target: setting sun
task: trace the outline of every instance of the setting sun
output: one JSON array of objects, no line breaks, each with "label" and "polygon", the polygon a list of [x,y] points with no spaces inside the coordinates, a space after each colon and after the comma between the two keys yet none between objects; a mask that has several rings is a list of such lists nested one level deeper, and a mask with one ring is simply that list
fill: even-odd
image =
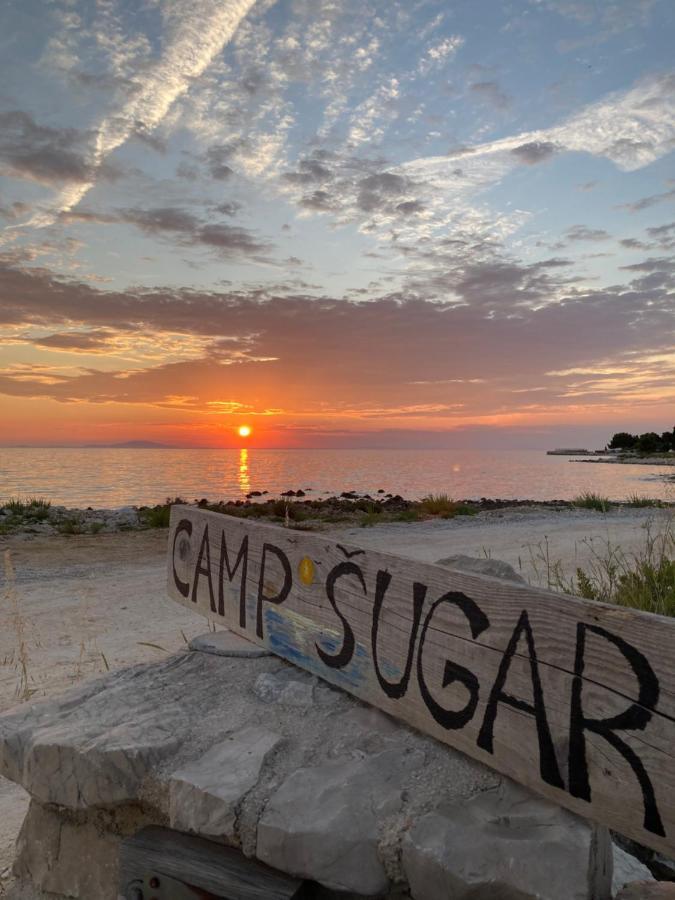
[{"label": "setting sun", "polygon": [[250,436],[251,432],[251,428],[247,425],[243,425],[238,428],[238,432],[239,436],[244,438]]}]

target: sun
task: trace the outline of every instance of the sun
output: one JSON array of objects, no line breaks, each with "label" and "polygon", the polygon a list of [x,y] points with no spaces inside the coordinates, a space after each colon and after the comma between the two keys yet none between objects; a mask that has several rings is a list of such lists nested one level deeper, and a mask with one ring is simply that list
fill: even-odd
[{"label": "sun", "polygon": [[238,435],[243,438],[250,436],[252,430],[250,426],[246,425],[241,425],[238,429]]}]

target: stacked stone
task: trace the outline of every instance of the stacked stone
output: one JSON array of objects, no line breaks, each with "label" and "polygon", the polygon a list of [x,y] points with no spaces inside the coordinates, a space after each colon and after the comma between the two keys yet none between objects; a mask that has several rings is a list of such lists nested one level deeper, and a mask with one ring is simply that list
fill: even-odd
[{"label": "stacked stone", "polygon": [[[652,880],[647,869],[611,842],[607,832],[537,797],[476,762],[407,727],[233,635],[223,632],[194,640],[191,650],[155,664],[133,667],[77,687],[58,698],[11,711],[0,718],[0,773],[24,786],[33,799],[18,843],[16,869],[20,890],[88,900],[116,900],[120,841],[146,824],[164,825],[234,847],[278,869],[351,897],[410,897],[419,900],[607,900],[629,882]],[[623,893],[624,900],[644,895]]]}]

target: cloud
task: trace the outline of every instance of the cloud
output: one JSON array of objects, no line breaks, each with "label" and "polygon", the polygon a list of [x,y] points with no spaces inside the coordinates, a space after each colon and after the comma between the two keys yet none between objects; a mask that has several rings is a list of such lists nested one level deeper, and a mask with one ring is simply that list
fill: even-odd
[{"label": "cloud", "polygon": [[177,0],[164,8],[165,30],[162,56],[154,63],[136,72],[136,89],[122,104],[105,115],[94,129],[93,145],[88,164],[88,174],[80,172],[81,177],[68,188],[63,189],[53,201],[53,211],[35,215],[29,224],[38,227],[52,224],[60,213],[70,210],[80,202],[94,184],[95,178],[109,155],[136,133],[151,133],[162,121],[175,102],[207,68],[233,36],[242,20],[254,5],[255,0]]},{"label": "cloud", "polygon": [[510,97],[502,91],[498,83],[494,81],[482,81],[473,83],[469,86],[469,90],[473,96],[499,109],[510,106],[511,101]]},{"label": "cloud", "polygon": [[533,141],[521,145],[513,149],[511,152],[519,161],[528,165],[536,165],[549,159],[558,151],[556,145],[550,142],[540,141]]},{"label": "cloud", "polygon": [[424,56],[420,61],[418,68],[419,73],[423,75],[427,75],[435,68],[441,68],[449,59],[453,57],[464,44],[465,40],[462,36],[453,34],[429,46]]},{"label": "cloud", "polygon": [[55,128],[37,124],[29,114],[18,110],[8,111],[0,114],[0,162],[3,166],[5,175],[34,181],[47,185],[70,183],[79,184],[86,183],[93,177],[93,168],[87,160],[86,147],[89,135],[74,128]]},{"label": "cloud", "polygon": [[110,338],[112,333],[106,330],[96,330],[98,331],[56,333],[31,339],[32,344],[50,349],[73,351],[100,351],[108,348],[110,344]]},{"label": "cloud", "polygon": [[[84,210],[76,210],[62,214],[60,219],[67,223],[85,222],[103,224],[123,223],[133,225],[148,235],[170,237],[185,246],[203,246],[215,250],[219,255],[226,256],[238,255],[254,257],[260,257],[272,249],[272,245],[245,228],[224,223],[215,223],[202,220],[186,210],[175,207],[157,207],[153,208],[131,208],[119,210],[113,213],[100,213]],[[218,211],[231,216],[239,209],[238,204],[227,203],[214,208]]]},{"label": "cloud", "polygon": [[675,187],[667,191],[645,197],[633,202],[619,205],[619,208],[627,209],[631,212],[639,212],[652,207],[662,202],[670,200],[675,200]]},{"label": "cloud", "polygon": [[633,379],[663,403],[673,400],[673,366],[650,364],[639,381],[639,362],[655,352],[672,353],[675,333],[675,262],[655,257],[629,267],[633,281],[624,288],[585,290],[557,287],[558,302],[550,302],[553,266],[524,266],[507,260],[467,264],[446,276],[441,302],[430,302],[411,291],[357,302],[331,297],[274,294],[263,290],[238,291],[152,290],[104,291],[76,281],[55,278],[49,271],[8,265],[0,266],[0,308],[6,326],[51,329],[45,340],[61,346],[73,330],[88,333],[94,342],[137,333],[161,344],[169,334],[196,348],[198,356],[173,363],[158,355],[157,365],[102,371],[42,372],[6,370],[0,375],[0,390],[15,396],[42,396],[64,401],[175,404],[175,397],[192,398],[182,404],[199,411],[214,402],[254,403],[254,411],[281,407],[296,417],[350,418],[361,408],[370,416],[410,419],[430,415],[449,425],[471,414],[475,418],[515,411],[512,398],[540,386],[541,410],[566,409],[579,402],[612,404],[633,388],[625,382],[583,385],[573,370],[596,365],[605,358],[629,360]]},{"label": "cloud", "polygon": [[596,242],[609,240],[611,236],[608,232],[603,229],[593,229],[583,225],[575,225],[565,231],[565,236],[568,241],[581,242]]}]

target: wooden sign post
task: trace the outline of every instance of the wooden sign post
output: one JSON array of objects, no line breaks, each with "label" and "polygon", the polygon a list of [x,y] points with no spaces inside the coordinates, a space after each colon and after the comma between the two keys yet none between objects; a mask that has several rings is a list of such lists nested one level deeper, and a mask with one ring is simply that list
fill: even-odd
[{"label": "wooden sign post", "polygon": [[382,553],[342,545],[319,534],[310,534],[183,506],[172,507],[167,585],[171,597],[307,670],[514,779],[559,804],[668,854],[675,853],[675,620],[459,572]]}]

